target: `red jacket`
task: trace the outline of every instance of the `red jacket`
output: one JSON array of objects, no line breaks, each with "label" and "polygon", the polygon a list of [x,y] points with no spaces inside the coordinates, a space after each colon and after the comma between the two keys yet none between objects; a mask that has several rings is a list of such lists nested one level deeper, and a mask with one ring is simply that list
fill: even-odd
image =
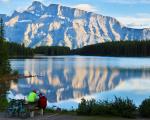
[{"label": "red jacket", "polygon": [[47,105],[47,98],[45,96],[41,96],[39,99],[38,104],[39,107],[45,109]]}]

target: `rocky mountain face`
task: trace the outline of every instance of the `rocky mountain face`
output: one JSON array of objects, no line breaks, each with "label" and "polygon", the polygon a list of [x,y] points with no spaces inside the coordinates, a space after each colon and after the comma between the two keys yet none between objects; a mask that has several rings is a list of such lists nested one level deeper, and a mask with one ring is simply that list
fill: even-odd
[{"label": "rocky mountain face", "polygon": [[106,16],[100,15],[94,13],[81,10],[74,8],[67,7],[55,4],[51,4],[48,6],[46,6],[39,2],[35,1],[27,9],[22,12],[14,11],[14,12],[11,16],[7,16],[3,14],[0,15],[4,20],[5,24],[6,37],[8,41],[11,41],[19,43],[24,43],[26,47],[27,45],[28,47],[45,46],[67,46],[71,48],[72,49],[79,48],[87,45],[109,41],[132,40],[150,40],[150,29],[138,29],[128,28],[122,24],[114,18]]}]

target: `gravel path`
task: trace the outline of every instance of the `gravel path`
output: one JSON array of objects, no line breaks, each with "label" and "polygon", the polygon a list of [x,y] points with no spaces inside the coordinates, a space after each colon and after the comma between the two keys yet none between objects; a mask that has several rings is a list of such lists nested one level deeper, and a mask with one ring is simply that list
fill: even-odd
[{"label": "gravel path", "polygon": [[[38,115],[37,117],[36,114],[34,118],[28,118],[24,120],[76,120],[76,116],[68,115],[64,115],[54,114],[50,114],[52,115],[48,115],[40,116]],[[0,120],[23,120],[19,118],[6,118],[4,114],[2,113],[0,113]]]},{"label": "gravel path", "polygon": [[118,118],[112,118],[98,117],[95,116],[95,117],[82,116],[68,115],[52,114],[47,114],[43,116],[37,115],[36,114],[34,118],[21,119],[19,118],[6,118],[3,113],[0,113],[0,120],[150,120],[150,119],[144,119],[140,118],[136,119],[132,119]]}]

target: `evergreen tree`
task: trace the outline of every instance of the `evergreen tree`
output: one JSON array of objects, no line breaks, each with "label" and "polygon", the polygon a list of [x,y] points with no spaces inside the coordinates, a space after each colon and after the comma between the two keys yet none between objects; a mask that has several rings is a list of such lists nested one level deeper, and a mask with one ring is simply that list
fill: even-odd
[{"label": "evergreen tree", "polygon": [[0,18],[0,40],[4,40],[4,25],[3,20],[4,19]]},{"label": "evergreen tree", "polygon": [[3,20],[4,19],[0,18],[0,76],[7,74],[9,74],[11,71],[10,62],[9,64],[8,56],[7,45],[4,38],[4,25]]}]

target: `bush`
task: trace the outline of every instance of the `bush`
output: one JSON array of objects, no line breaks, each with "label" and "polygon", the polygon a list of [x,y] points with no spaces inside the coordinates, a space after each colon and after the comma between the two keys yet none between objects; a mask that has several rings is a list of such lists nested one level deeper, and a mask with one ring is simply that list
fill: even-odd
[{"label": "bush", "polygon": [[150,118],[150,98],[146,99],[145,99],[139,107],[139,112],[142,117],[145,117]]},{"label": "bush", "polygon": [[133,105],[133,101],[127,98],[128,99],[124,99],[115,97],[115,101],[113,102],[112,103],[111,109],[112,115],[117,116],[119,116],[129,118],[135,118],[136,112],[136,107],[134,103]]},{"label": "bush", "polygon": [[0,97],[0,111],[4,111],[7,107],[8,106],[8,102],[6,98],[1,96]]},{"label": "bush", "polygon": [[77,114],[82,115],[90,115],[93,107],[94,105],[95,107],[96,101],[93,99],[89,101],[84,99],[84,97],[81,101],[81,103],[79,105],[77,112]]},{"label": "bush", "polygon": [[107,101],[99,101],[99,103],[98,101],[92,109],[91,114],[94,115],[110,115],[111,113],[110,108],[111,110],[111,103],[110,103]]},{"label": "bush", "polygon": [[115,97],[115,100],[111,102],[107,101],[101,101],[97,102],[93,99],[88,101],[89,100],[82,99],[77,110],[77,113],[80,115],[101,115],[105,116],[110,115],[123,117],[130,118],[134,118],[136,114],[135,115],[136,111],[136,107],[131,100],[127,98],[128,99],[124,99]]},{"label": "bush", "polygon": [[110,110],[111,104],[107,101],[103,101],[95,102],[97,101],[93,99],[91,100],[85,100],[84,97],[81,101],[81,104],[80,102],[79,106],[77,110],[77,113],[80,115],[105,115],[110,114]]}]

